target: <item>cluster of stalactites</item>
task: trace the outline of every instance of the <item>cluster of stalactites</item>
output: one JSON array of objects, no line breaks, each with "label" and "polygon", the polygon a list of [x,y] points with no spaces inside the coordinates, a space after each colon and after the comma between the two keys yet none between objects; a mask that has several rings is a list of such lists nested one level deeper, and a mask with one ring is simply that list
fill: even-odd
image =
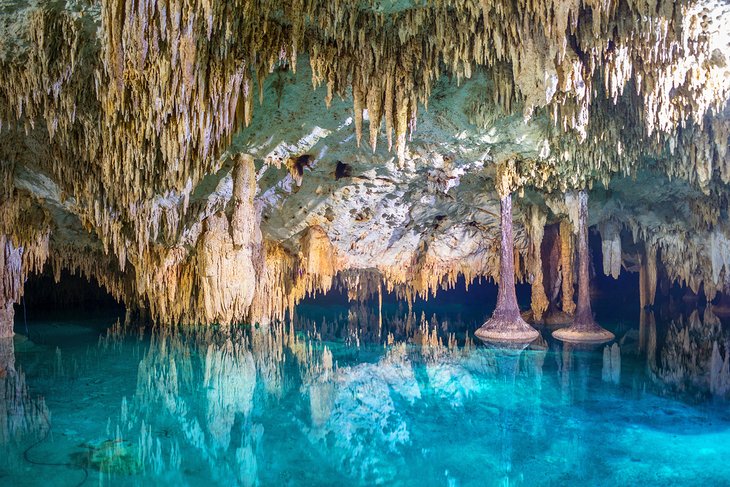
[{"label": "cluster of stalactites", "polygon": [[17,302],[22,295],[24,282],[27,276],[41,271],[49,255],[49,246],[50,224],[47,214],[26,195],[15,195],[17,196],[0,204],[0,288],[0,304]]},{"label": "cluster of stalactites", "polygon": [[332,287],[335,274],[339,271],[337,256],[326,234],[318,227],[308,228],[301,237],[298,254],[294,254],[279,244],[263,238],[259,227],[259,215],[254,203],[256,189],[253,159],[248,156],[240,156],[235,159],[233,167],[233,193],[227,209],[206,217],[202,224],[202,230],[192,252],[180,247],[166,248],[158,245],[144,255],[145,259],[135,263],[135,283],[136,299],[148,307],[153,320],[165,323],[207,323],[266,322],[282,319],[303,297],[327,291]]},{"label": "cluster of stalactites", "polygon": [[[700,225],[691,232],[670,227],[666,228],[656,225],[652,218],[630,218],[627,222],[612,218],[600,223],[598,227],[601,238],[604,274],[617,278],[625,267],[639,272],[639,282],[640,304],[642,308],[652,306],[656,300],[657,284],[660,272],[671,282],[689,287],[692,292],[697,294],[702,290],[708,300],[713,301],[718,293],[728,293],[730,289],[730,238],[723,226],[713,223],[708,230],[707,225]],[[701,211],[697,209],[696,216],[701,219]],[[627,230],[628,235],[622,236],[622,230]]]},{"label": "cluster of stalactites", "polygon": [[712,40],[719,21],[703,14],[698,3],[661,0],[652,5],[593,0],[581,3],[559,0],[549,2],[450,0],[389,12],[350,2],[301,1],[161,2],[111,0],[101,5],[99,42],[92,35],[95,15],[79,15],[48,8],[30,15],[25,57],[7,61],[0,84],[1,116],[5,124],[19,120],[27,128],[44,124],[54,144],[54,159],[59,180],[68,181],[67,193],[84,202],[93,225],[103,228],[103,213],[126,215],[133,230],[147,228],[144,206],[156,195],[170,191],[186,192],[220,163],[219,153],[227,146],[234,131],[251,121],[255,83],[261,92],[265,77],[279,63],[296,68],[297,53],[308,53],[315,84],[326,83],[329,97],[351,91],[358,140],[363,129],[364,109],[368,114],[371,146],[375,147],[384,121],[386,138],[404,158],[407,132],[414,128],[418,104],[427,105],[433,83],[444,73],[460,81],[482,66],[493,78],[492,98],[509,114],[518,105],[529,115],[537,108],[548,106],[558,126],[585,133],[596,96],[616,101],[631,82],[647,133],[672,130],[689,119],[701,124],[705,113],[726,99],[730,86]]},{"label": "cluster of stalactites", "polygon": [[730,349],[728,348],[729,338],[719,319],[708,306],[702,317],[696,309],[686,320],[681,316],[670,325],[657,365],[650,364],[651,368],[662,380],[663,385],[667,384],[680,390],[695,389],[721,397],[726,396],[730,391]]},{"label": "cluster of stalactites", "polygon": [[[730,182],[727,124],[720,119],[705,123],[705,115],[728,96],[728,79],[707,33],[719,27],[703,19],[694,2],[658,1],[651,5],[609,1],[566,2],[448,0],[387,14],[347,2],[313,0],[261,2],[121,2],[102,2],[100,39],[94,38],[94,17],[47,9],[30,14],[24,55],[4,62],[0,75],[0,117],[3,135],[20,130],[31,136],[45,130],[46,156],[37,162],[58,180],[64,195],[73,197],[85,227],[99,236],[105,252],[116,255],[115,273],[92,263],[99,251],[76,257],[61,248],[56,259],[93,276],[129,272],[129,278],[108,277],[114,296],[142,296],[154,315],[167,320],[233,321],[246,316],[277,316],[303,296],[330,288],[339,265],[323,232],[313,228],[301,238],[301,255],[293,256],[279,245],[256,240],[253,210],[236,198],[234,210],[207,217],[193,257],[177,241],[190,194],[203,176],[221,168],[221,155],[235,130],[252,120],[254,83],[261,93],[265,77],[278,64],[289,63],[294,70],[298,52],[308,53],[315,83],[327,84],[329,98],[352,91],[356,134],[360,138],[367,109],[370,144],[376,146],[384,122],[387,141],[404,158],[407,133],[414,128],[418,104],[427,104],[433,82],[445,73],[461,81],[481,66],[491,75],[491,97],[505,114],[520,106],[526,116],[543,106],[561,130],[574,128],[586,139],[579,151],[558,151],[555,159],[538,162],[522,161],[509,191],[529,183],[550,189],[559,180],[581,187],[588,175],[627,172],[636,144],[617,145],[656,132],[669,132],[689,122],[686,129],[668,139],[678,157],[665,160],[670,173],[707,187],[715,171]],[[416,295],[426,296],[442,286],[453,286],[460,273],[470,282],[477,276],[496,276],[498,267],[487,251],[456,267],[423,253],[407,270],[383,270],[389,291],[403,285]],[[716,284],[725,276],[724,236],[718,234],[700,263],[680,259],[687,247],[683,242],[655,244],[671,273],[699,287],[696,269],[701,268]],[[611,108],[628,109],[640,107],[640,119],[629,138]],[[524,244],[515,255],[531,263],[516,268],[535,279],[535,250]],[[223,285],[231,262],[247,272],[240,285]],[[25,253],[33,263],[44,261],[49,251],[25,242]],[[226,264],[217,254],[224,251],[235,260]],[[161,205],[158,196],[173,203]]]}]

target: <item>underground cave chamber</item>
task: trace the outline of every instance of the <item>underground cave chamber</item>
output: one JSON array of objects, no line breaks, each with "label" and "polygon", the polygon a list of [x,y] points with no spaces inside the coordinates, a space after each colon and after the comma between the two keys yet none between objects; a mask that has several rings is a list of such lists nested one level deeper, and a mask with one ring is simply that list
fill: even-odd
[{"label": "underground cave chamber", "polygon": [[0,485],[480,486],[485,485],[730,485],[730,27],[730,4],[724,0],[582,0],[369,0],[81,1],[10,0],[0,4]]}]

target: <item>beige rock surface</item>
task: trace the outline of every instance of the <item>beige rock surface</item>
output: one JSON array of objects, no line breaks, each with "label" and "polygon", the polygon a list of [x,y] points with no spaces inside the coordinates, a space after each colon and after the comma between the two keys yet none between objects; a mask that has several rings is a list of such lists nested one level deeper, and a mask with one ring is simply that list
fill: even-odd
[{"label": "beige rock surface", "polygon": [[494,189],[497,163],[512,160],[516,279],[532,283],[535,316],[548,307],[538,260],[541,225],[561,224],[563,309],[572,313],[573,248],[567,190],[590,189],[590,225],[601,231],[605,271],[616,277],[632,258],[624,249],[645,247],[657,262],[641,267],[651,290],[657,272],[710,297],[730,289],[730,114],[729,5],[715,0],[638,2],[551,0],[547,2],[450,0],[436,2],[208,1],[135,2],[58,2],[10,0],[0,10],[0,233],[21,252],[19,278],[4,281],[1,305],[20,298],[24,277],[50,265],[58,277],[63,267],[95,278],[117,298],[163,322],[228,322],[278,319],[303,296],[342,285],[356,298],[385,289],[409,299],[455,285],[457,276],[498,279],[499,196]]}]

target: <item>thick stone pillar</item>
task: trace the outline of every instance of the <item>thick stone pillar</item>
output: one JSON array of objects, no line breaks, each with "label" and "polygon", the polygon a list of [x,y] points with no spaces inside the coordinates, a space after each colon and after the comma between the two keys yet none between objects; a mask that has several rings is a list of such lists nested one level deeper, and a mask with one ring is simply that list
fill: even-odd
[{"label": "thick stone pillar", "polygon": [[13,304],[20,298],[22,287],[22,248],[15,248],[10,240],[4,234],[0,238],[0,338],[8,338],[13,336],[14,315]]},{"label": "thick stone pillar", "polygon": [[512,222],[512,201],[511,194],[507,193],[500,198],[501,227],[500,270],[498,296],[496,308],[491,318],[474,333],[477,337],[483,340],[499,342],[529,342],[538,337],[539,333],[521,318],[516,297],[514,271],[514,244]]},{"label": "thick stone pillar", "polygon": [[587,204],[588,196],[586,190],[581,190],[578,196],[579,203],[578,242],[578,300],[573,324],[569,327],[554,331],[552,336],[560,340],[582,342],[601,342],[613,339],[614,335],[597,324],[593,318],[590,300],[589,257],[588,241]]}]

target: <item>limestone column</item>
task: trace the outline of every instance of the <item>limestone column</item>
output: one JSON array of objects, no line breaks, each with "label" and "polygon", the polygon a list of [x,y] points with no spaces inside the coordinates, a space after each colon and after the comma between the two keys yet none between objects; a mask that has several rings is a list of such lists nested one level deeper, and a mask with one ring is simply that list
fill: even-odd
[{"label": "limestone column", "polygon": [[4,234],[0,238],[0,338],[13,337],[14,313],[13,305],[20,298],[22,282],[22,248],[15,248]]},{"label": "limestone column", "polygon": [[505,183],[501,180],[497,187],[500,193],[501,235],[499,283],[497,304],[492,317],[475,332],[476,336],[483,340],[499,342],[530,342],[539,336],[538,332],[524,321],[521,317],[517,302],[515,289],[514,248],[512,213],[512,199],[510,191]]},{"label": "limestone column", "polygon": [[590,300],[589,257],[588,241],[587,204],[588,196],[586,190],[581,190],[578,196],[579,211],[578,220],[578,299],[574,321],[571,326],[557,330],[553,333],[553,337],[561,340],[581,342],[601,342],[613,339],[614,335],[597,324],[593,318]]}]

